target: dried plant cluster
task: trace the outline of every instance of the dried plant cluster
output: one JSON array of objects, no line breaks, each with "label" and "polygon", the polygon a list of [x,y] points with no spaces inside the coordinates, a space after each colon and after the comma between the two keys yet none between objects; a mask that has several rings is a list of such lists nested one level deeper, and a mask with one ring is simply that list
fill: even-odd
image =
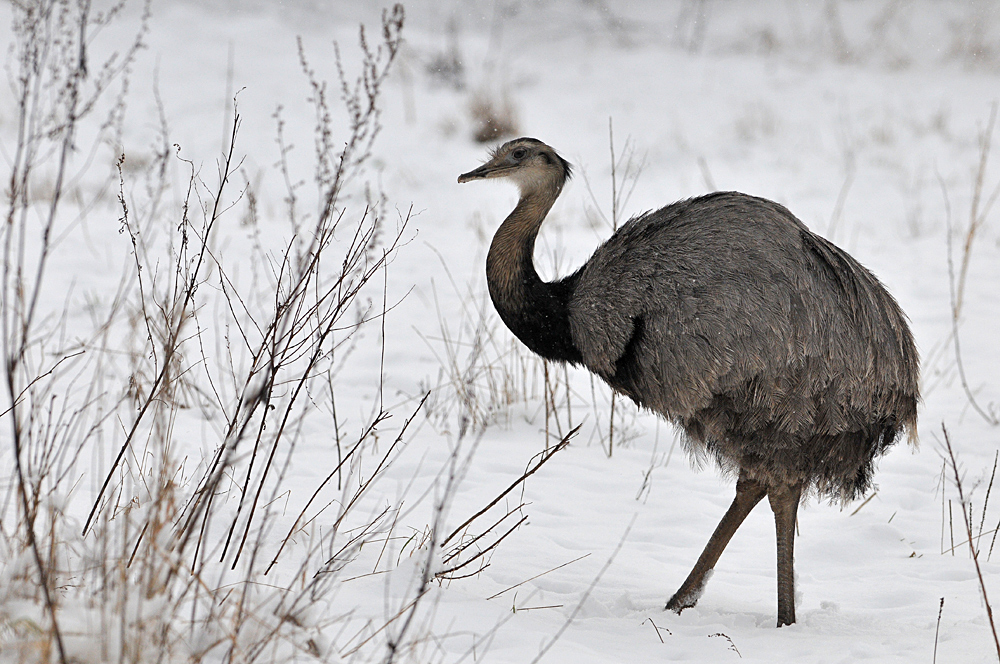
[{"label": "dried plant cluster", "polygon": [[[221,221],[242,209],[252,225],[257,216],[255,188],[240,168],[240,115],[236,108],[215,177],[204,174],[171,143],[162,111],[156,154],[143,162],[118,152],[110,188],[117,191],[119,232],[133,253],[111,301],[94,307],[100,314],[90,334],[80,330],[70,311],[50,310],[55,237],[73,232],[72,218],[95,204],[108,184],[73,157],[87,139],[96,153],[105,145],[119,145],[130,68],[145,39],[148,10],[134,41],[99,64],[89,58],[92,43],[124,10],[124,2],[100,14],[85,0],[42,0],[14,5],[18,140],[8,183],[3,233],[2,316],[5,466],[12,467],[0,516],[0,661],[289,661],[301,657],[336,658],[353,636],[331,645],[322,630],[350,615],[350,607],[317,612],[316,604],[330,605],[334,585],[367,541],[388,536],[392,509],[371,515],[363,499],[404,445],[409,423],[424,401],[416,401],[389,446],[376,447],[380,426],[390,417],[379,396],[367,424],[347,430],[336,422],[338,378],[359,330],[377,323],[386,311],[376,305],[383,273],[398,249],[409,216],[387,219],[378,205],[350,207],[344,192],[364,186],[365,168],[380,127],[379,97],[402,40],[403,7],[385,11],[377,41],[360,30],[360,74],[351,78],[337,49],[339,80],[333,95],[312,69],[300,44],[300,58],[316,120],[313,191],[289,183],[285,198],[290,240],[275,244],[260,232],[244,259],[218,252]],[[288,493],[287,471],[309,425],[318,417],[331,422],[337,459],[290,519],[274,506]],[[405,632],[386,629],[378,639],[355,638],[354,649],[367,655],[402,652]],[[196,416],[217,424],[215,444],[199,453],[183,433]],[[180,205],[169,205],[170,169],[178,164],[186,171]],[[280,172],[292,182],[279,112]],[[344,105],[346,129],[336,123],[330,96]],[[81,482],[79,468],[92,458],[101,460]],[[321,513],[326,527],[317,535],[314,522]]]}]

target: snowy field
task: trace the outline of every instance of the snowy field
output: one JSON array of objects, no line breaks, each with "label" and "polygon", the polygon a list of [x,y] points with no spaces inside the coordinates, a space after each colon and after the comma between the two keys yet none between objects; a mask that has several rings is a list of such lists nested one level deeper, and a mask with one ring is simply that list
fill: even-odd
[{"label": "snowy field", "polygon": [[[71,94],[39,73],[34,121],[19,121],[19,58],[26,34],[10,2],[1,7],[9,93],[0,96],[4,192],[4,386],[0,435],[0,661],[100,661],[694,662],[997,662],[997,652],[942,431],[948,427],[988,599],[1000,600],[1000,550],[993,552],[1000,496],[989,496],[1000,438],[1000,126],[1000,11],[994,3],[912,0],[802,2],[533,0],[407,3],[396,57],[388,64],[379,3],[154,0],[146,24],[138,2],[87,34],[85,97],[107,76],[108,86],[67,135],[65,121],[43,109],[67,109]],[[758,505],[726,549],[699,604],[680,615],[663,611],[732,499],[734,481],[688,459],[672,426],[617,398],[583,371],[542,365],[503,329],[486,295],[484,263],[489,237],[517,201],[510,184],[456,184],[456,177],[485,161],[489,144],[473,140],[485,115],[550,144],[577,168],[538,238],[535,263],[545,279],[569,273],[625,218],[691,196],[731,189],[779,201],[811,228],[845,248],[879,277],[909,316],[922,360],[918,447],[901,442],[881,460],[874,493],[844,508],[811,498],[800,508],[795,560],[798,623],[775,629],[775,543],[771,511]],[[338,80],[338,50],[349,89],[362,70],[359,24],[387,77],[372,83],[379,116],[363,116],[359,141],[341,172],[339,156],[352,135]],[[467,527],[463,525],[579,424],[568,445]],[[55,70],[79,62],[72,29],[42,53]],[[125,71],[115,69],[138,35],[142,43]],[[13,453],[21,448],[23,495]],[[231,144],[230,176],[218,194]],[[327,222],[321,253],[315,229]]]}]

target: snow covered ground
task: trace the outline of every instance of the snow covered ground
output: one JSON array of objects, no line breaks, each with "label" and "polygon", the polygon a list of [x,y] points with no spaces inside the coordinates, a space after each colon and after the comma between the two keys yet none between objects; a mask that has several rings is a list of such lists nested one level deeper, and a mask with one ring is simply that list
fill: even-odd
[{"label": "snow covered ground", "polygon": [[[943,475],[943,423],[959,459],[975,532],[982,531],[980,563],[991,602],[1000,598],[1000,564],[989,560],[1000,498],[987,499],[1000,432],[970,405],[955,358],[948,264],[950,226],[956,268],[961,262],[991,110],[1000,98],[1000,10],[987,2],[609,2],[574,0],[407,2],[404,41],[381,97],[383,127],[362,178],[385,195],[384,211],[393,226],[413,208],[399,247],[370,297],[391,307],[381,322],[366,327],[336,380],[340,426],[354,433],[382,401],[392,416],[367,464],[374,465],[428,387],[434,390],[391,465],[366,497],[366,515],[390,506],[394,529],[369,546],[310,617],[328,623],[315,652],[323,661],[382,659],[402,619],[360,643],[409,605],[423,558],[416,542],[433,521],[454,449],[467,467],[442,518],[449,532],[514,481],[537,453],[582,421],[580,434],[503,503],[529,517],[482,560],[490,564],[477,575],[430,585],[398,652],[399,661],[590,662],[686,661],[908,662],[933,660],[942,597],[936,662],[994,661],[996,653],[953,482]],[[800,511],[796,555],[798,624],[775,630],[774,534],[771,512],[760,505],[729,544],[698,606],[675,616],[662,606],[686,575],[733,496],[732,481],[688,463],[669,425],[618,400],[614,453],[607,454],[609,394],[580,370],[570,370],[571,406],[547,425],[540,364],[514,352],[486,297],[483,267],[488,238],[516,201],[509,185],[456,185],[456,177],[485,160],[486,147],[473,141],[472,101],[483,94],[510,106],[518,134],[536,137],[558,149],[578,170],[543,228],[536,255],[542,276],[568,273],[611,231],[610,120],[616,152],[637,167],[622,217],[713,190],[736,190],[780,201],[814,230],[844,246],[884,282],[910,318],[923,363],[919,448],[900,443],[881,461],[874,496],[844,508],[811,500]],[[157,145],[161,104],[169,139],[212,182],[236,96],[241,122],[235,146],[242,180],[254,183],[257,224],[245,224],[246,196],[223,219],[212,251],[240,268],[256,238],[288,237],[275,112],[281,106],[292,182],[312,177],[314,117],[295,37],[337,109],[335,39],[351,77],[360,22],[375,45],[382,7],[372,2],[154,2],[146,41],[132,68],[120,145],[128,163],[146,163]],[[42,308],[82,329],[100,318],[131,259],[113,177],[109,196],[61,227]],[[1000,133],[992,134],[977,207],[984,220],[972,244],[959,330],[967,384],[988,416],[1000,416],[1000,296],[1000,206],[992,206],[1000,180]],[[301,505],[336,463],[327,415],[306,420],[285,478],[287,505]],[[122,437],[113,426],[74,466],[74,517],[84,519]],[[179,416],[173,436],[193,467],[217,447],[222,423],[193,408]],[[460,437],[462,409],[453,371],[476,377],[470,402],[487,411],[488,426]],[[140,12],[133,8],[94,41],[101,53],[135,33]],[[15,138],[13,99],[0,101],[0,134],[8,163]],[[166,207],[182,201],[187,166],[174,159]],[[99,183],[113,170],[114,147],[104,146],[92,158]],[[479,357],[470,349],[482,309],[493,334]],[[8,601],[0,610],[7,635],[23,609]],[[292,546],[278,572],[294,578],[299,549]],[[484,376],[502,375],[523,385],[493,391]],[[357,181],[344,207],[355,210],[365,202]],[[310,532],[328,528],[334,510],[318,514]],[[8,498],[3,528],[12,533],[13,498]],[[4,423],[4,469],[13,467]],[[455,54],[462,70],[443,71]]]}]

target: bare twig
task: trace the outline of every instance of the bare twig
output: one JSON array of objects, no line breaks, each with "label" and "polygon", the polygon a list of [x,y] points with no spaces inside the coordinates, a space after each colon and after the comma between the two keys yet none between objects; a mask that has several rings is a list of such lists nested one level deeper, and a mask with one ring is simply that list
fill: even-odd
[{"label": "bare twig", "polygon": [[968,544],[970,552],[976,571],[979,584],[997,653],[998,659],[1000,661],[1000,642],[993,616],[992,608],[988,597],[986,587],[978,559],[978,552],[972,541],[973,537],[971,521],[966,507],[967,503],[964,494],[961,476],[947,430],[942,422],[942,428],[947,455],[947,461],[952,473],[962,510],[963,518],[969,540]]},{"label": "bare twig", "polygon": [[667,635],[672,635],[669,629],[665,628],[661,628],[655,625],[655,622],[650,618],[643,622],[643,624],[648,621],[653,627],[661,643],[665,643],[664,638],[663,640],[661,633],[661,629],[669,634]]},{"label": "bare twig", "polygon": [[989,500],[996,473],[998,462],[1000,459],[1000,451],[996,451],[995,456],[994,463],[983,505],[981,518],[979,526],[979,532],[977,538],[981,538],[983,534],[983,529],[988,508]]},{"label": "bare twig", "polygon": [[[453,573],[467,566],[476,560],[484,556],[499,545],[505,539],[515,530],[527,520],[527,515],[523,515],[521,519],[508,529],[504,534],[499,536],[494,542],[471,557],[454,566],[435,573],[435,578],[446,579],[450,579],[459,578],[451,576]],[[471,574],[476,574],[483,569],[482,567]]]},{"label": "bare twig", "polygon": [[604,574],[608,570],[620,551],[638,515],[633,515],[620,540],[604,565],[593,580],[561,627],[541,649],[538,655],[532,660],[531,664],[537,664],[560,638],[576,617],[594,589],[600,581]]},{"label": "bare twig", "polygon": [[[613,127],[613,118],[609,117],[608,125],[609,133],[609,147],[611,167],[611,197],[610,220],[603,210],[584,171],[583,178],[594,209],[606,224],[610,225],[612,232],[617,231],[622,219],[623,211],[632,195],[646,164],[646,157],[637,158],[635,146],[631,137],[627,137],[620,153],[616,153],[615,149]],[[608,440],[607,453],[610,458],[613,454],[615,435],[615,419],[618,396],[613,390],[610,394],[610,403],[608,427]],[[594,385],[593,379],[591,379],[592,393]],[[597,404],[595,399],[594,406],[596,410]]]},{"label": "bare twig", "polygon": [[533,459],[538,459],[533,466],[529,464],[529,468],[515,481],[483,508],[470,517],[448,535],[440,544],[444,546],[474,521],[485,513],[534,473],[558,452],[568,446],[570,440],[580,430],[580,424],[572,430],[557,444],[548,449],[538,453]]},{"label": "bare twig", "polygon": [[[956,284],[956,279],[952,251],[952,237],[951,214],[947,191],[943,181],[939,174],[938,179],[943,193],[946,212],[947,258],[949,281],[949,290],[952,312],[952,340],[955,351],[956,364],[963,389],[970,404],[973,408],[985,421],[994,426],[1000,424],[1000,419],[994,414],[986,411],[978,403],[968,383],[962,358],[959,333],[959,326],[961,314],[961,299],[960,294],[964,286],[963,276]],[[972,246],[972,241],[977,225],[972,223],[966,236],[965,251],[963,262],[963,269],[967,269],[967,258]]]},{"label": "bare twig", "polygon": [[857,514],[864,507],[877,495],[877,491],[875,491],[870,495],[855,509],[851,512],[849,516],[853,516]]},{"label": "bare twig", "polygon": [[486,528],[479,534],[467,540],[462,540],[449,550],[443,557],[443,562],[448,563],[463,552],[484,538],[502,523],[515,513],[519,513],[527,504],[521,503],[516,506],[508,509],[506,513],[490,526]]},{"label": "bare twig", "polygon": [[956,317],[960,315],[964,299],[964,293],[974,240],[978,231],[985,222],[986,216],[1000,194],[1000,182],[994,189],[980,212],[988,158],[991,149],[993,132],[996,124],[998,109],[998,102],[993,103],[985,130],[980,134],[980,157],[973,189],[973,195],[970,211],[969,225],[966,231],[961,262],[953,306],[953,310]]},{"label": "bare twig", "polygon": [[[374,430],[380,419],[376,419],[366,430],[358,441],[338,463],[337,465],[317,487],[310,498],[302,509],[281,543],[273,558],[264,573],[266,575],[277,561],[287,543],[303,521],[305,515],[320,492],[341,469],[345,462],[352,457],[362,444]],[[404,423],[392,446],[390,446],[390,451],[401,441],[408,427],[427,400],[430,393],[428,392],[423,397],[411,415]],[[377,474],[378,469],[356,495],[355,500],[359,498],[365,488]]]},{"label": "bare twig", "polygon": [[847,198],[854,181],[856,173],[856,158],[852,149],[846,152],[845,161],[845,177],[840,190],[827,227],[826,236],[830,241],[834,241],[837,228],[842,217]]},{"label": "bare twig", "polygon": [[550,569],[546,571],[531,577],[525,580],[507,588],[491,596],[486,598],[487,601],[491,600],[503,594],[535,579],[579,561],[587,557],[592,554],[588,553],[579,557]]},{"label": "bare twig", "polygon": [[730,637],[724,633],[719,632],[719,633],[710,634],[709,637],[721,637],[726,639],[729,644],[729,649],[735,652],[741,658],[743,658],[741,654]]},{"label": "bare twig", "polygon": [[933,655],[932,664],[936,664],[937,649],[940,631],[940,626],[945,598],[941,596],[940,600],[935,632],[935,637]]},{"label": "bare twig", "polygon": [[126,452],[131,445],[141,423],[152,406],[159,403],[159,388],[167,381],[173,368],[172,360],[181,338],[181,329],[186,321],[188,312],[193,304],[195,293],[201,280],[202,269],[208,254],[208,246],[211,233],[222,213],[221,204],[223,193],[231,175],[235,170],[233,161],[235,141],[240,122],[237,108],[235,114],[229,148],[226,153],[220,180],[215,196],[211,213],[202,231],[201,238],[202,244],[190,269],[184,276],[185,286],[174,311],[174,327],[170,329],[164,349],[164,356],[161,368],[149,390],[148,397],[142,405],[99,490],[81,532],[86,534],[101,504],[102,498]]}]

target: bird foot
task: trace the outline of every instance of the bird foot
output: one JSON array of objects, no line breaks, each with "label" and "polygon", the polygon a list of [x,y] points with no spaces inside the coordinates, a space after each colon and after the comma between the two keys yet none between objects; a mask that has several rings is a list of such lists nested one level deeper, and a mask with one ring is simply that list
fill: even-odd
[{"label": "bird foot", "polygon": [[779,612],[776,627],[780,628],[784,626],[795,624],[796,620],[793,610],[790,615]]},{"label": "bird foot", "polygon": [[675,611],[678,615],[685,609],[694,607],[702,596],[709,579],[714,571],[710,569],[699,574],[696,567],[682,585],[667,602],[665,610]]},{"label": "bird foot", "polygon": [[701,592],[686,592],[679,590],[667,602],[665,609],[680,614],[685,609],[694,607],[700,598]]}]

